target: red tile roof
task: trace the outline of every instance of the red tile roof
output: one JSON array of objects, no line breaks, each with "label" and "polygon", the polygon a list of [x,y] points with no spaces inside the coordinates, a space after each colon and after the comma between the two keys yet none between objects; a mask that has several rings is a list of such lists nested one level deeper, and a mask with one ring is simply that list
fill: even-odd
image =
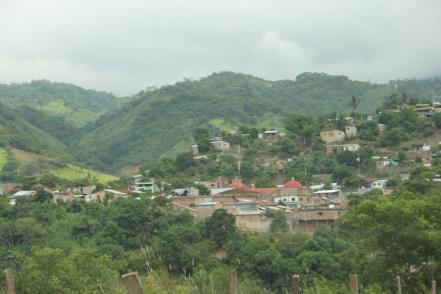
[{"label": "red tile roof", "polygon": [[243,189],[249,189],[249,188],[246,184],[242,183],[239,179],[234,179],[230,185],[229,186],[230,188]]},{"label": "red tile roof", "polygon": [[303,188],[302,184],[300,182],[296,181],[293,179],[289,181],[284,185],[284,188],[298,189]]}]

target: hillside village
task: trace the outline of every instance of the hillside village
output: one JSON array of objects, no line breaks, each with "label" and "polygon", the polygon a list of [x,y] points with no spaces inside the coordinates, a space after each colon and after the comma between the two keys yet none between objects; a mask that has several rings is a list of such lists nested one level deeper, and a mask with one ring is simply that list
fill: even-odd
[{"label": "hillside village", "polygon": [[[59,287],[66,287],[80,294],[85,287],[75,282],[95,277],[86,287],[96,292],[120,293],[122,285],[119,278],[124,273],[138,271],[144,284],[161,294],[166,289],[181,293],[224,293],[228,273],[235,269],[242,293],[285,293],[291,289],[291,277],[300,272],[305,288],[331,289],[329,293],[345,293],[348,275],[355,272],[360,275],[361,285],[373,293],[386,293],[395,287],[391,283],[400,272],[402,285],[422,293],[441,269],[433,261],[438,252],[441,176],[441,108],[435,96],[394,94],[385,96],[373,111],[364,111],[362,98],[345,95],[345,111],[328,113],[299,110],[295,107],[272,107],[270,112],[261,112],[264,104],[255,105],[243,102],[242,110],[230,116],[239,106],[226,101],[224,113],[188,106],[193,126],[186,125],[181,112],[166,112],[171,108],[195,102],[191,94],[170,104],[149,100],[154,95],[176,93],[208,81],[201,80],[140,94],[98,117],[87,115],[93,122],[78,129],[68,122],[70,111],[54,117],[40,109],[26,109],[21,119],[13,115],[12,105],[0,108],[0,224],[0,265],[12,268],[20,292],[27,293],[62,293]],[[98,150],[118,136],[119,131],[129,135],[108,152]],[[126,114],[134,119],[122,128],[118,119]],[[209,81],[225,81],[231,74],[213,75]],[[301,84],[316,79],[318,75],[310,74],[301,78]],[[92,166],[86,165],[80,149],[88,147],[87,157]],[[51,87],[50,83],[36,83],[29,88]],[[348,83],[344,78],[329,78],[332,83]],[[91,92],[104,100],[109,98],[107,94]],[[151,126],[150,120],[161,121],[160,127]],[[89,142],[79,149],[78,144],[86,137]],[[54,107],[64,103],[56,100],[49,103]],[[75,125],[81,125],[81,115],[76,116]],[[205,100],[199,92],[196,105]],[[34,274],[53,278],[40,280]],[[93,169],[98,166],[106,167],[100,171]],[[179,122],[183,128],[174,128]]]},{"label": "hillside village", "polygon": [[[352,197],[371,193],[390,194],[402,184],[410,179],[412,171],[419,167],[438,172],[441,133],[436,129],[440,126],[441,105],[436,102],[430,104],[410,103],[404,97],[390,96],[376,114],[364,115],[354,112],[349,116],[334,114],[317,119],[311,116],[295,114],[285,120],[286,128],[270,130],[244,127],[221,133],[216,137],[211,137],[208,129],[196,129],[194,136],[195,142],[187,152],[177,155],[176,159],[164,158],[157,163],[146,167],[144,173],[132,175],[105,185],[98,183],[85,186],[65,186],[35,183],[26,191],[23,183],[0,183],[0,195],[5,195],[12,205],[24,198],[50,197],[54,203],[76,201],[95,202],[110,202],[118,198],[163,197],[169,199],[171,207],[178,211],[185,211],[199,221],[209,217],[218,209],[223,208],[234,215],[237,228],[244,231],[269,232],[275,220],[284,222],[289,230],[312,234],[318,226],[333,227],[342,215]],[[391,142],[389,138],[404,130],[394,125],[392,114],[397,120],[401,114],[413,119],[416,124],[411,131],[418,132],[418,125],[422,125],[426,133],[411,140],[404,135]],[[426,181],[441,181],[439,174],[434,174]]]}]

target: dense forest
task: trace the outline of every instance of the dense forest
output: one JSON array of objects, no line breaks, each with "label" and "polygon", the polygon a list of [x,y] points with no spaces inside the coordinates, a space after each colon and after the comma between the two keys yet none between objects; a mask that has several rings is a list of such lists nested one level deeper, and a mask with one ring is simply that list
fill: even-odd
[{"label": "dense forest", "polygon": [[20,201],[12,207],[4,199],[0,199],[0,263],[2,268],[10,267],[14,270],[18,293],[124,293],[118,277],[125,272],[138,271],[150,293],[226,293],[227,271],[237,270],[239,275],[239,293],[288,293],[290,289],[290,278],[293,273],[301,273],[303,293],[348,293],[347,278],[350,272],[357,272],[363,293],[395,293],[394,276],[401,274],[404,293],[427,293],[432,278],[439,281],[441,253],[438,246],[441,238],[440,207],[440,183],[424,181],[426,169],[413,173],[411,179],[400,187],[394,195],[383,196],[380,191],[374,191],[361,197],[349,197],[351,205],[335,229],[320,229],[312,236],[287,231],[282,215],[274,215],[270,233],[258,234],[239,232],[234,225],[234,217],[221,208],[203,222],[196,223],[190,215],[171,210],[166,198],[150,199],[144,196],[139,199],[108,199],[102,203],[71,202],[54,204],[47,192],[40,190],[34,199]]}]

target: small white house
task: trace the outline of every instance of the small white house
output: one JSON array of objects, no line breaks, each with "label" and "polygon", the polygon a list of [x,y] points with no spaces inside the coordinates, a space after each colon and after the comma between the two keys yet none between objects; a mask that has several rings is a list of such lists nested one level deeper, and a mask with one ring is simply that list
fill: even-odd
[{"label": "small white house", "polygon": [[343,144],[342,147],[343,151],[352,151],[350,152],[358,151],[360,149],[360,145],[358,144]]},{"label": "small white house", "polygon": [[386,186],[387,180],[377,180],[371,183],[371,188],[374,189],[380,189],[382,190],[386,188]]},{"label": "small white house", "polygon": [[265,131],[263,134],[263,138],[268,139],[277,138],[279,136],[279,132],[276,130],[271,130],[269,131]]},{"label": "small white house", "polygon": [[130,186],[129,185],[129,190],[140,192],[149,192],[154,193],[160,190],[153,180],[152,182],[142,182],[136,183]]}]

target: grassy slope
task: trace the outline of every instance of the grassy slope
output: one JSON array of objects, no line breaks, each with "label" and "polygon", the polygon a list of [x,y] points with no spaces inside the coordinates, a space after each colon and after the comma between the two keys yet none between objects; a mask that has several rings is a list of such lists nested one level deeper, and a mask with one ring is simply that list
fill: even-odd
[{"label": "grassy slope", "polygon": [[[38,161],[45,161],[48,163],[44,165],[43,164],[44,168],[39,169],[39,174],[42,175],[46,173],[51,173],[61,178],[69,180],[76,180],[85,178],[89,176],[97,178],[99,182],[104,183],[117,179],[115,176],[91,170],[92,169],[83,168],[72,164],[68,164],[63,167],[58,167],[50,163],[52,159],[48,157],[42,156],[38,154],[15,148],[12,148],[11,151],[12,154],[17,161],[19,167],[23,168],[34,163]],[[7,153],[5,149],[0,149],[0,168],[2,165],[2,154],[4,153],[5,164],[6,160]]]},{"label": "grassy slope", "polygon": [[3,166],[6,164],[7,160],[7,156],[8,156],[7,152],[4,148],[0,148],[0,170],[2,170]]},{"label": "grassy slope", "polygon": [[49,155],[52,157],[63,157],[68,158],[69,156],[66,152],[66,147],[61,142],[50,135],[32,125],[15,115],[15,111],[5,106],[0,104],[0,147],[7,145],[31,152],[43,155]]},{"label": "grassy slope", "polygon": [[75,180],[82,179],[86,177],[93,177],[97,178],[99,182],[104,183],[105,183],[118,179],[115,176],[103,173],[98,172],[88,169],[73,165],[70,164],[65,167],[52,170],[51,173],[61,178],[67,179],[70,180]]}]

